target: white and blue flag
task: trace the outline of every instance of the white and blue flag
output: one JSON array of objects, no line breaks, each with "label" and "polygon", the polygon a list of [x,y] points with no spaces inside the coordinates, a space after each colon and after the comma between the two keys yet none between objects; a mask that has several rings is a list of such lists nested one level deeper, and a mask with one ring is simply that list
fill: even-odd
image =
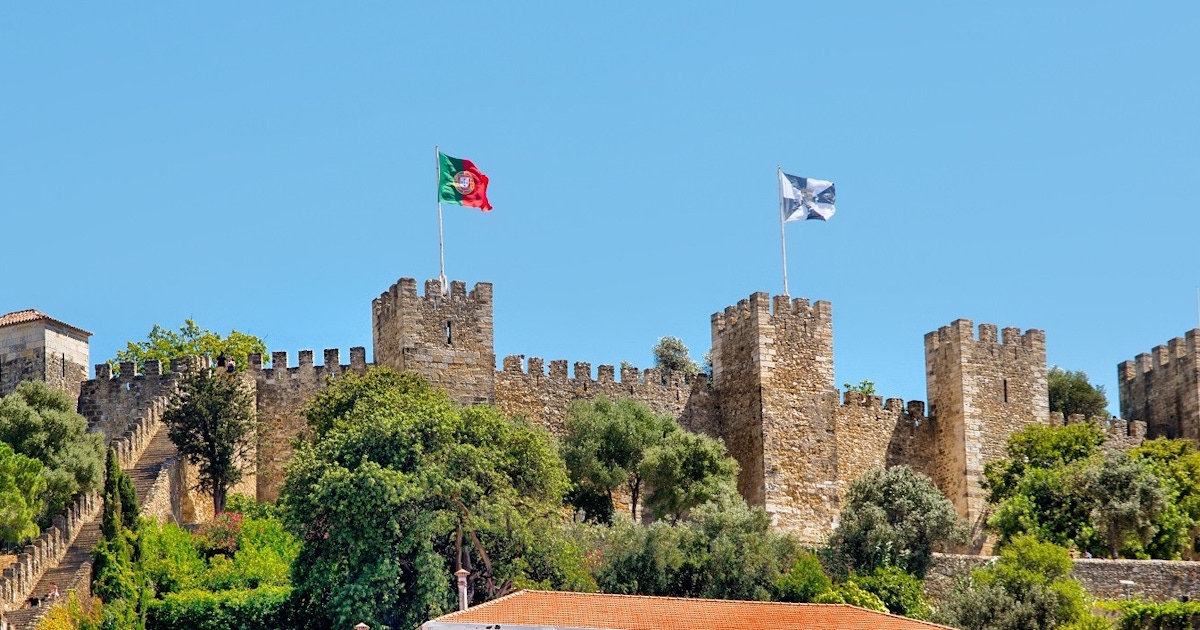
[{"label": "white and blue flag", "polygon": [[835,185],[828,181],[793,176],[779,171],[780,204],[783,221],[821,220],[826,221],[835,214]]}]

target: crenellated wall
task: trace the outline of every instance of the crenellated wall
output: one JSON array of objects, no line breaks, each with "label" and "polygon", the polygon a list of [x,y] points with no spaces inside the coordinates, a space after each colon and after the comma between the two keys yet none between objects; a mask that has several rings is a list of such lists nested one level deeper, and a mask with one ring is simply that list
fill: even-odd
[{"label": "crenellated wall", "polygon": [[89,421],[89,430],[103,431],[107,442],[124,433],[127,427],[151,409],[165,410],[171,393],[175,390],[177,380],[180,375],[201,359],[196,356],[170,360],[170,372],[162,373],[160,360],[145,360],[142,374],[137,374],[137,365],[132,362],[121,362],[119,376],[114,376],[110,365],[105,363],[94,366],[96,378],[82,383],[78,411]]},{"label": "crenellated wall", "polygon": [[1141,353],[1132,361],[1124,361],[1118,365],[1118,382],[1121,414],[1125,419],[1146,422],[1148,437],[1188,438],[1200,447],[1200,355],[1197,351],[1197,340],[1200,335],[1200,329],[1192,329],[1182,338],[1174,338],[1165,345],[1156,346],[1151,353]]},{"label": "crenellated wall", "polygon": [[1044,331],[1031,329],[1022,334],[1019,328],[1003,328],[1001,340],[997,340],[997,327],[992,324],[980,324],[977,338],[971,320],[960,319],[925,336],[925,345],[929,415],[934,418],[932,454],[935,464],[932,477],[972,528],[972,544],[982,544],[981,532],[986,512],[986,494],[982,486],[984,465],[1004,457],[1004,447],[1010,434],[1032,423],[1049,423],[1049,411]]},{"label": "crenellated wall", "polygon": [[507,415],[523,415],[558,436],[563,435],[563,422],[569,405],[576,400],[589,400],[601,395],[614,399],[628,398],[644,403],[654,412],[679,418],[688,415],[693,423],[704,424],[709,421],[705,412],[694,410],[693,396],[704,398],[708,388],[706,377],[698,377],[691,383],[685,383],[680,374],[672,374],[664,380],[659,370],[653,368],[643,371],[622,365],[619,381],[613,365],[600,365],[594,378],[590,363],[574,362],[572,375],[568,377],[568,361],[552,360],[547,373],[543,359],[535,357],[528,359],[527,370],[523,365],[523,356],[515,355],[504,358],[502,369],[495,374],[495,404]]},{"label": "crenellated wall", "polygon": [[373,353],[375,364],[420,374],[436,386],[444,388],[460,403],[467,404],[493,402],[495,393],[494,381],[496,361],[494,345],[492,284],[477,283],[469,294],[463,281],[451,281],[448,294],[444,292],[440,280],[430,280],[425,283],[424,295],[417,295],[415,279],[403,278],[372,302],[373,322]]},{"label": "crenellated wall", "polygon": [[311,396],[325,388],[329,379],[350,371],[363,374],[366,370],[365,347],[352,347],[350,351],[350,364],[340,364],[340,350],[327,348],[323,353],[323,365],[314,365],[313,350],[301,350],[298,354],[298,366],[289,367],[288,352],[272,352],[272,367],[264,369],[261,355],[250,354],[248,373],[253,380],[256,394],[257,434],[256,494],[259,500],[275,501],[282,486],[284,465],[291,459],[294,441],[308,437],[307,424],[298,412]]}]

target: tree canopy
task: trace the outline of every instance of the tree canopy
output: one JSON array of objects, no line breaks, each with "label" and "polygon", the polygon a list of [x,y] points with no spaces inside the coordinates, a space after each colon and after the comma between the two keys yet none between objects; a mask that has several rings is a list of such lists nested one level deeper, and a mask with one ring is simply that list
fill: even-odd
[{"label": "tree canopy", "polygon": [[655,365],[661,372],[663,379],[674,372],[682,375],[685,381],[689,381],[700,372],[700,367],[691,357],[688,349],[680,338],[672,336],[665,336],[660,338],[652,350],[655,360]]},{"label": "tree canopy", "polygon": [[1107,408],[1108,402],[1102,385],[1091,385],[1085,372],[1065,370],[1057,366],[1052,366],[1047,375],[1050,412],[1061,412],[1068,417],[1074,414],[1080,414],[1087,418],[1095,417],[1108,418]]},{"label": "tree canopy", "polygon": [[348,627],[359,622],[407,629],[454,608],[454,570],[459,564],[468,570],[472,601],[480,602],[520,586],[594,590],[581,548],[560,533],[570,514],[562,502],[569,483],[564,466],[546,434],[519,420],[508,420],[492,406],[458,407],[418,376],[375,367],[363,375],[346,375],[331,382],[327,392],[305,408],[305,415],[317,429],[315,441],[301,444],[287,470],[281,501],[283,520],[302,542],[292,576],[297,604],[315,627]]},{"label": "tree canopy", "polygon": [[846,494],[837,527],[831,535],[829,546],[846,561],[856,573],[867,575],[882,567],[895,567],[921,578],[930,564],[935,543],[960,539],[962,533],[957,514],[951,504],[928,477],[904,465],[887,469],[873,469],[852,482]]},{"label": "tree canopy", "polygon": [[96,432],[88,433],[86,419],[77,413],[69,396],[51,388],[43,381],[24,381],[10,394],[0,399],[0,440],[10,445],[16,453],[39,461],[43,466],[41,473],[45,482],[33,505],[36,520],[44,527],[48,526],[52,518],[61,512],[76,494],[98,488],[102,480],[103,436]]},{"label": "tree canopy", "polygon": [[172,359],[188,356],[206,356],[213,359],[223,356],[233,361],[238,371],[244,370],[248,365],[248,354],[258,353],[265,357],[267,353],[267,347],[261,338],[234,330],[224,336],[200,327],[193,319],[187,318],[177,331],[164,328],[155,323],[145,341],[128,342],[125,350],[118,351],[116,357],[111,361],[114,365],[114,373],[119,373],[119,362],[133,362],[141,367],[146,360],[153,359],[168,362]]},{"label": "tree canopy", "polygon": [[163,417],[170,438],[181,454],[198,467],[198,484],[201,491],[211,494],[215,513],[224,512],[227,491],[242,479],[245,470],[249,465],[255,431],[254,398],[251,392],[238,376],[209,368],[190,370],[181,378]]}]

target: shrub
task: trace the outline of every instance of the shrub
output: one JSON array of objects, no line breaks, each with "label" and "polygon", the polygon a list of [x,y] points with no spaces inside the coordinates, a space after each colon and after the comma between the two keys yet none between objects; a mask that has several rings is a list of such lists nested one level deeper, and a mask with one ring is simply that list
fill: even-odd
[{"label": "shrub", "polygon": [[190,590],[168,594],[164,599],[152,601],[149,607],[146,624],[147,630],[167,630],[179,628],[188,628],[194,630],[238,630],[244,628],[263,630],[290,628],[295,627],[290,619],[287,605],[291,592],[291,587],[269,586],[251,590],[232,590],[215,592],[199,590]]}]

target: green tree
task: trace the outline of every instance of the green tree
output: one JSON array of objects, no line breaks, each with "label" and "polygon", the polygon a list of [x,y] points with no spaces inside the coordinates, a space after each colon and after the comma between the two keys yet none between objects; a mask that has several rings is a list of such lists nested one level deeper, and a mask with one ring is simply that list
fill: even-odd
[{"label": "green tree", "polygon": [[727,454],[723,442],[709,437],[680,430],[667,433],[660,443],[647,451],[639,467],[641,474],[649,490],[644,504],[659,518],[670,518],[672,523],[678,522],[687,511],[722,494],[735,493],[738,466],[735,460]]},{"label": "green tree", "polygon": [[598,511],[588,515],[604,523],[611,518],[613,493],[623,488],[630,498],[630,514],[636,517],[638,503],[644,486],[643,461],[648,451],[659,445],[668,434],[681,430],[672,417],[653,413],[643,404],[627,399],[613,400],[600,396],[591,401],[575,401],[569,408],[564,422],[566,431],[562,444],[562,453],[575,488],[570,499],[578,507],[589,506]]},{"label": "green tree", "polygon": [[244,469],[248,466],[255,429],[254,402],[253,395],[237,376],[207,368],[190,371],[180,378],[177,390],[172,394],[168,408],[163,417],[170,438],[181,454],[198,467],[198,486],[201,491],[211,494],[215,513],[224,512],[228,489],[242,479]]},{"label": "green tree", "polygon": [[0,541],[7,545],[12,545],[24,542],[38,535],[39,528],[34,519],[41,508],[41,497],[46,487],[42,464],[38,460],[16,453],[8,444],[0,442]]},{"label": "green tree", "polygon": [[863,379],[857,386],[847,382],[842,385],[848,392],[853,391],[861,394],[867,398],[876,394],[875,383],[867,379]]},{"label": "green tree", "polygon": [[665,336],[660,338],[652,350],[655,360],[655,366],[659,369],[664,380],[672,373],[680,373],[686,382],[690,382],[693,377],[700,372],[700,367],[690,356],[688,349],[680,338],[672,336]]},{"label": "green tree", "polygon": [[1089,458],[1098,453],[1105,440],[1105,432],[1097,425],[1090,422],[1061,426],[1032,424],[1012,434],[1005,445],[1007,458],[985,465],[985,485],[989,491],[989,502],[995,504],[1014,494],[1026,471],[1032,469],[1052,469]]},{"label": "green tree", "polygon": [[281,501],[283,521],[302,543],[292,574],[296,604],[314,627],[348,627],[358,622],[407,629],[454,608],[453,572],[460,562],[468,571],[472,601],[482,601],[521,586],[580,590],[595,588],[584,568],[584,553],[562,534],[569,517],[563,501],[569,483],[564,466],[547,435],[488,406],[459,407],[420,378],[375,367],[360,379],[340,378],[331,382],[328,395],[305,409],[306,417],[328,429],[315,441],[301,444],[287,470]]},{"label": "green tree", "polygon": [[1179,559],[1183,550],[1192,547],[1192,530],[1200,520],[1200,456],[1190,440],[1159,438],[1147,441],[1130,451],[1130,457],[1147,463],[1151,471],[1162,481],[1167,494],[1167,506],[1153,523],[1157,529],[1146,549],[1151,558]]},{"label": "green tree", "polygon": [[934,615],[935,621],[967,630],[1049,630],[1071,624],[1079,624],[1088,619],[1087,599],[1079,583],[1069,578],[1072,562],[1066,549],[1049,543],[1040,542],[1030,536],[1021,536],[1014,539],[1001,553],[999,560],[992,566],[973,572],[970,580],[960,584]]},{"label": "green tree", "polygon": [[859,574],[869,574],[879,567],[893,566],[922,578],[932,558],[933,547],[940,542],[961,539],[962,531],[955,509],[928,477],[904,465],[887,469],[874,469],[852,482],[847,492],[837,527],[831,535],[829,546]]},{"label": "green tree", "polygon": [[234,330],[224,337],[199,326],[189,317],[177,331],[163,328],[157,324],[153,326],[145,341],[128,342],[125,350],[118,351],[116,357],[109,362],[114,363],[114,373],[119,373],[119,362],[133,362],[141,367],[146,360],[153,359],[168,362],[172,359],[188,356],[206,356],[213,359],[223,356],[234,361],[238,371],[244,370],[248,365],[248,354],[258,353],[266,357],[267,347],[261,338]]},{"label": "green tree", "polygon": [[891,613],[917,619],[926,619],[933,613],[924,597],[922,584],[919,579],[897,567],[886,566],[877,568],[871,574],[863,576],[853,576],[849,580],[864,590],[877,596]]},{"label": "green tree", "polygon": [[1098,532],[1105,541],[1111,558],[1116,559],[1124,547],[1134,546],[1133,555],[1138,555],[1150,542],[1157,530],[1155,521],[1167,505],[1163,486],[1146,461],[1133,458],[1123,451],[1111,451],[1105,456],[1101,463],[1090,471],[1087,487],[1087,494],[1095,498],[1095,506],[1092,511],[1092,520]]},{"label": "green tree", "polygon": [[42,473],[46,482],[44,490],[35,503],[37,521],[44,527],[49,525],[52,518],[61,512],[76,494],[91,491],[99,487],[102,478],[103,436],[97,432],[87,432],[87,420],[74,411],[74,404],[65,393],[54,390],[42,381],[23,381],[9,395],[0,399],[0,440],[12,446],[15,452],[40,461],[44,466]]},{"label": "green tree", "polygon": [[800,552],[796,556],[790,568],[776,582],[775,588],[779,601],[804,603],[811,602],[818,596],[832,589],[832,582],[817,557],[813,554],[806,552]]},{"label": "green tree", "polygon": [[1066,416],[1080,414],[1087,418],[1095,417],[1108,418],[1107,408],[1108,402],[1102,385],[1091,385],[1085,372],[1064,370],[1058,366],[1052,366],[1047,375],[1050,412],[1061,412]]}]

